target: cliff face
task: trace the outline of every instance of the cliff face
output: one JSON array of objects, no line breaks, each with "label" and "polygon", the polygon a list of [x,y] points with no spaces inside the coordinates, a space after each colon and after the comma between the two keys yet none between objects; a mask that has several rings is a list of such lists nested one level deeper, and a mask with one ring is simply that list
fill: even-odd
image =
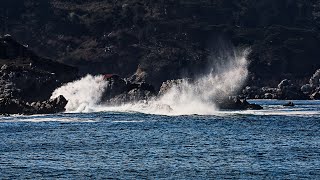
[{"label": "cliff face", "polygon": [[38,54],[78,67],[82,73],[115,73],[125,77],[137,73],[132,78],[138,80],[145,79],[157,87],[165,80],[179,78],[185,76],[191,77],[205,71],[209,55],[219,50],[221,39],[228,44],[232,44],[238,47],[251,47],[252,51],[249,56],[251,77],[250,84],[275,86],[281,79],[288,78],[299,82],[309,78],[314,71],[320,67],[319,57],[320,37],[319,25],[320,4],[319,0],[201,0],[96,0],[46,0],[42,1],[30,0],[4,0],[1,4],[1,28],[4,33],[10,33],[21,42],[25,43]]},{"label": "cliff face", "polygon": [[22,100],[31,102],[36,101],[43,101],[49,99],[52,93],[56,88],[64,83],[74,80],[77,76],[77,69],[48,59],[42,58],[36,55],[26,47],[20,44],[9,36],[0,37],[0,99],[5,98]]}]

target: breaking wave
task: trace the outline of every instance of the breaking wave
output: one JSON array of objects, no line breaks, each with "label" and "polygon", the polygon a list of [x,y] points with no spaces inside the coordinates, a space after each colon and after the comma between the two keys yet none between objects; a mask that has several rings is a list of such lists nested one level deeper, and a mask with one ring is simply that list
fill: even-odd
[{"label": "breaking wave", "polygon": [[51,97],[53,98],[63,94],[69,102],[66,107],[67,112],[83,112],[106,111],[133,112],[139,112],[151,114],[172,115],[188,115],[192,114],[207,115],[216,114],[217,109],[214,103],[216,99],[226,97],[231,95],[242,87],[246,80],[248,75],[247,65],[248,66],[247,60],[248,50],[241,51],[234,51],[226,53],[219,57],[220,61],[214,58],[211,62],[215,62],[207,75],[200,77],[192,82],[186,79],[181,80],[181,83],[173,86],[162,95],[156,99],[148,101],[127,103],[119,106],[103,106],[100,101],[102,95],[107,89],[107,81],[104,81],[102,76],[93,76],[89,75],[79,80],[67,84],[55,90]]},{"label": "breaking wave", "polygon": [[95,107],[99,104],[102,96],[108,84],[108,82],[103,79],[103,76],[97,76],[87,75],[81,79],[73,82],[67,83],[67,84],[60,87],[54,91],[51,97],[52,98],[54,98],[60,95],[63,95],[68,101],[68,102],[65,108],[66,108],[67,112],[90,112],[94,111]]}]

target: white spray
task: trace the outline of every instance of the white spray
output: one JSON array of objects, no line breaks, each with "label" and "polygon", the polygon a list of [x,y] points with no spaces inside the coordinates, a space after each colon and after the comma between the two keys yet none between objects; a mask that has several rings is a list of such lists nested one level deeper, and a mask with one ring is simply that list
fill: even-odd
[{"label": "white spray", "polygon": [[68,101],[68,105],[67,103],[66,108],[67,112],[87,112],[94,111],[94,109],[99,103],[101,99],[101,97],[103,93],[106,89],[107,85],[108,82],[103,79],[103,76],[97,76],[87,75],[87,76],[82,78],[82,79],[72,82],[69,83],[59,88],[54,91],[51,98],[54,98],[60,95],[63,95]]},{"label": "white spray", "polygon": [[54,91],[52,98],[62,94],[69,101],[66,107],[68,112],[80,112],[103,111],[137,112],[167,115],[187,115],[194,114],[205,115],[216,114],[217,110],[214,103],[217,98],[227,97],[240,88],[244,84],[248,74],[247,65],[247,60],[248,50],[239,52],[236,51],[230,54],[223,54],[223,61],[219,64],[214,64],[210,72],[206,75],[192,82],[184,80],[179,84],[172,87],[164,94],[159,98],[146,102],[130,103],[119,106],[103,106],[99,104],[102,95],[106,90],[107,86],[107,82],[103,80],[103,76],[94,76],[88,75],[80,80],[67,84]]}]

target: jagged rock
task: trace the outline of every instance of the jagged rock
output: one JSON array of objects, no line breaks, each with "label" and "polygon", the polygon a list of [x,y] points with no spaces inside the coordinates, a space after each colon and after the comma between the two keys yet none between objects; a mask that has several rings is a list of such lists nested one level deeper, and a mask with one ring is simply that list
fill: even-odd
[{"label": "jagged rock", "polygon": [[263,107],[259,105],[255,104],[251,104],[244,99],[240,100],[240,99],[236,97],[232,98],[233,97],[226,99],[217,103],[217,105],[220,109],[233,110],[259,110],[263,109]]},{"label": "jagged rock", "polygon": [[274,97],[271,93],[267,93],[264,95],[264,99],[274,99]]},{"label": "jagged rock", "polygon": [[318,69],[313,75],[310,79],[309,82],[311,86],[316,87],[320,85],[320,69]]},{"label": "jagged rock", "polygon": [[310,97],[311,99],[316,100],[320,100],[320,90],[317,90],[317,91],[311,94]]},{"label": "jagged rock", "polygon": [[2,98],[12,98],[30,102],[35,101],[41,101],[49,99],[53,91],[62,84],[74,80],[77,76],[77,69],[51,60],[39,57],[33,52],[19,43],[10,36],[3,37],[0,37],[0,65],[2,65],[0,71],[0,93]]},{"label": "jagged rock", "polygon": [[41,102],[33,102],[30,104],[27,102],[21,100],[9,98],[4,98],[0,99],[0,114],[28,114],[26,115],[35,114],[49,114],[63,112],[67,103],[67,100],[61,95],[56,98]]},{"label": "jagged rock", "polygon": [[168,92],[168,90],[169,90],[174,87],[179,88],[182,86],[178,86],[182,84],[182,83],[186,83],[190,82],[190,79],[186,79],[188,78],[184,79],[180,79],[172,80],[168,80],[162,83],[162,84],[159,91],[158,96],[161,96]]},{"label": "jagged rock", "polygon": [[287,87],[292,86],[291,81],[286,79],[282,80],[278,85],[278,89],[282,90],[283,89]]},{"label": "jagged rock", "polygon": [[129,102],[135,102],[143,100],[147,100],[155,96],[155,90],[153,86],[147,83],[143,82],[136,82],[134,83],[128,80],[123,79],[119,76],[113,76],[109,78],[104,79],[108,81],[108,84],[106,90],[102,97],[102,103],[108,104],[117,105]]},{"label": "jagged rock", "polygon": [[301,87],[301,91],[305,94],[307,94],[307,95],[312,93],[313,89],[312,85],[308,84],[306,84]]},{"label": "jagged rock", "polygon": [[312,76],[309,81],[309,84],[306,84],[301,87],[301,92],[302,90],[304,94],[309,96],[311,100],[312,99],[320,99],[319,97],[320,81],[320,69],[318,69]]}]

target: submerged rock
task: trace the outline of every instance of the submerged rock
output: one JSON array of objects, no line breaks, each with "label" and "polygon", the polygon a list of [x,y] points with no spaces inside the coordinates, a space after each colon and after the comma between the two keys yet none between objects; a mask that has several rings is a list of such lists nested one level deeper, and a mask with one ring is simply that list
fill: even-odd
[{"label": "submerged rock", "polygon": [[294,103],[290,101],[290,102],[287,103],[282,106],[292,107],[296,105]]}]

